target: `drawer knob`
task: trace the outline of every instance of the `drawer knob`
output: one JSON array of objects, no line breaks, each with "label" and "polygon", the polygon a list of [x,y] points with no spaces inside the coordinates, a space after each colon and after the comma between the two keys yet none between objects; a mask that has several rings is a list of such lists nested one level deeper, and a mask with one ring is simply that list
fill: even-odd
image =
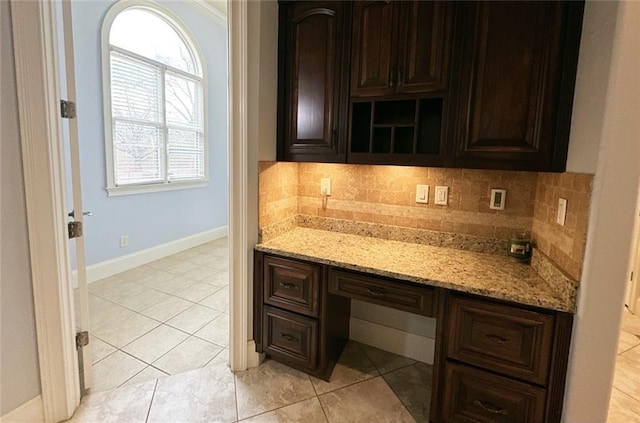
[{"label": "drawer knob", "polygon": [[473,405],[477,406],[485,410],[490,413],[494,414],[498,414],[506,416],[508,415],[508,411],[495,405],[489,402],[485,402],[480,400],[474,400]]},{"label": "drawer knob", "polygon": [[295,289],[295,290],[299,289],[298,285],[284,282],[280,282],[279,285],[284,288],[287,289]]},{"label": "drawer knob", "polygon": [[509,340],[497,335],[491,334],[487,334],[486,337],[498,344],[505,344],[509,342]]},{"label": "drawer knob", "polygon": [[292,335],[285,333],[280,333],[280,336],[286,340],[291,342],[292,341],[298,341],[298,338]]},{"label": "drawer knob", "polygon": [[383,292],[377,291],[370,288],[367,288],[367,292],[372,295],[381,297],[385,295]]}]

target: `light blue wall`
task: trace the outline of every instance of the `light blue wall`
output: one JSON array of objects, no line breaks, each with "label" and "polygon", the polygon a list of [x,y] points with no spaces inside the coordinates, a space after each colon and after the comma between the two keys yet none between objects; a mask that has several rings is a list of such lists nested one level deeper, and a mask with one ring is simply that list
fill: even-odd
[{"label": "light blue wall", "polygon": [[[88,266],[93,264],[228,224],[227,120],[227,52],[226,29],[198,12],[185,2],[167,1],[158,2],[174,13],[193,35],[203,54],[206,63],[208,94],[209,167],[209,187],[202,188],[113,197],[107,197],[104,141],[101,48],[101,29],[104,16],[114,1],[98,1],[73,1],[73,11],[79,133],[84,209],[93,211],[93,216],[85,220],[85,241]],[[129,235],[129,247],[120,248],[120,235]]]}]

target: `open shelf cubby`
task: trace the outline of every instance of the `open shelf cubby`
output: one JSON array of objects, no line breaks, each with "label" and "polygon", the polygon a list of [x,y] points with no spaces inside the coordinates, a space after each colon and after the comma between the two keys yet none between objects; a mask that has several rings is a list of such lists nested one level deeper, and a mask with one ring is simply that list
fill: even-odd
[{"label": "open shelf cubby", "polygon": [[443,97],[421,98],[392,100],[353,101],[351,115],[351,128],[349,152],[355,154],[371,154],[436,155],[440,153],[443,112]]}]

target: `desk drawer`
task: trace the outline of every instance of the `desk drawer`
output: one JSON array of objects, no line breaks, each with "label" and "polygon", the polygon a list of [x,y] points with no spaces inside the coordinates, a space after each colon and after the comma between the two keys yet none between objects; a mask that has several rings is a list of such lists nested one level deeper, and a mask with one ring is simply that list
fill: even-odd
[{"label": "desk drawer", "polygon": [[263,326],[264,348],[265,352],[279,359],[286,364],[290,363],[312,369],[316,367],[317,361],[318,339],[318,324],[316,320],[308,318],[267,306],[264,306],[264,313]]},{"label": "desk drawer", "polygon": [[433,288],[416,286],[391,279],[367,275],[331,268],[329,272],[329,293],[365,301],[413,313],[429,316],[433,316]]},{"label": "desk drawer", "polygon": [[447,362],[444,395],[443,414],[445,422],[468,423],[542,423],[544,419],[545,401],[546,393],[543,389],[480,370],[458,364]]},{"label": "desk drawer", "polygon": [[309,316],[317,317],[319,308],[320,266],[314,264],[270,256],[264,256],[264,303]]},{"label": "desk drawer", "polygon": [[554,316],[515,307],[475,299],[452,296],[450,306],[450,318],[448,334],[448,356],[457,360],[539,384],[546,384],[552,348]]}]

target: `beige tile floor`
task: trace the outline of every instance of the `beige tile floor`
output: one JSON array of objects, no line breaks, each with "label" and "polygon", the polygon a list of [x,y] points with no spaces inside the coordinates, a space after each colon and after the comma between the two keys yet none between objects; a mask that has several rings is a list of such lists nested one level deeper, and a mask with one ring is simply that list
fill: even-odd
[{"label": "beige tile floor", "polygon": [[428,422],[432,371],[431,366],[354,342],[347,345],[329,383],[312,377],[270,360],[257,368],[234,374],[228,369],[229,308],[227,239],[222,239],[109,278],[90,284],[91,340],[93,358],[94,384],[90,394],[84,398],[72,421],[77,422],[233,422],[240,421],[263,422]]},{"label": "beige tile floor", "polygon": [[[257,368],[234,374],[228,369],[228,313],[229,307],[227,242],[226,237],[89,285],[92,334],[91,339],[94,375],[92,394],[84,398],[72,422],[239,422],[379,422],[428,421],[432,367],[364,345],[350,342],[336,367],[330,383],[309,376],[272,361],[267,361]],[[640,422],[640,317],[624,311],[608,423]]]},{"label": "beige tile floor", "polygon": [[621,423],[640,422],[640,317],[625,310],[623,317],[622,327],[618,349],[615,372],[608,419],[608,423]]},{"label": "beige tile floor", "polygon": [[227,365],[227,353],[220,353],[202,368],[170,376],[163,376],[144,382],[130,382],[114,390],[95,393],[84,398],[71,422],[190,422],[303,422],[307,423],[410,422],[428,422],[432,366],[421,363],[350,341],[335,369],[330,383],[312,377],[271,360],[266,361],[258,367],[244,372],[231,373]]},{"label": "beige tile floor", "polygon": [[89,284],[89,289],[92,360],[94,380],[91,392],[98,392],[147,381],[204,367],[215,358],[228,356],[229,323],[228,254],[227,239],[223,238],[114,276]]}]

